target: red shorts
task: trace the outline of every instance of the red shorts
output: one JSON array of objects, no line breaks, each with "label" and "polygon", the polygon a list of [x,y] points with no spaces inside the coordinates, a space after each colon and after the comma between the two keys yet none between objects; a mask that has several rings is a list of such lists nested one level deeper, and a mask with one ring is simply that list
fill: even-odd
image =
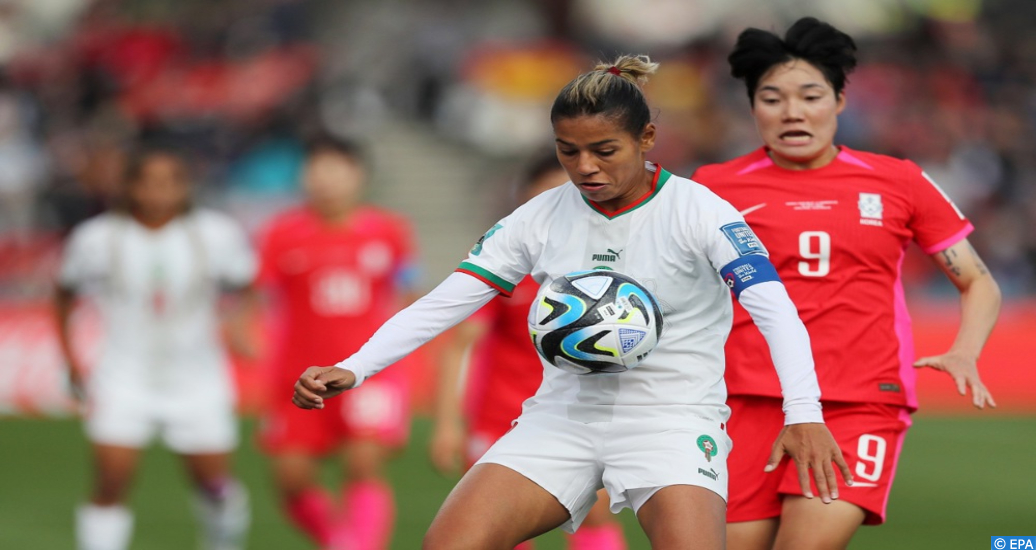
[{"label": "red shorts", "polygon": [[288,398],[274,402],[261,423],[259,434],[260,447],[269,454],[279,454],[292,451],[299,451],[312,455],[325,454],[350,441],[362,439],[372,439],[391,447],[399,447],[405,444],[409,435],[410,419],[410,403],[408,387],[405,381],[388,377],[368,379],[358,388],[326,401],[326,409],[306,410],[294,406]]},{"label": "red shorts", "polygon": [[[885,521],[888,498],[905,435],[911,423],[908,410],[894,405],[880,404],[825,402],[823,408],[825,421],[840,447],[855,480],[853,487],[845,485],[840,473],[836,474],[840,499],[862,508],[866,513],[864,524],[875,525]],[[728,460],[729,477],[728,522],[752,521],[780,517],[783,495],[802,495],[796,468],[791,460],[784,460],[775,472],[764,473],[773,443],[784,422],[781,399],[755,396],[732,396],[727,399],[732,412],[727,431],[735,444]],[[814,483],[812,491],[818,494]]]}]

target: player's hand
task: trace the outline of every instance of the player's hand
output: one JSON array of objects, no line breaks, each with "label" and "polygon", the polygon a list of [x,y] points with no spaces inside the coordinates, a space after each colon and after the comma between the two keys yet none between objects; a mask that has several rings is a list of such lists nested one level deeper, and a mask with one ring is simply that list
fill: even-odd
[{"label": "player's hand", "polygon": [[294,387],[293,403],[297,406],[304,409],[324,409],[324,400],[338,395],[354,386],[356,382],[355,374],[350,371],[332,366],[330,367],[310,367],[301,375]]},{"label": "player's hand", "polygon": [[444,474],[454,474],[460,471],[462,451],[465,438],[462,428],[453,422],[437,422],[429,443],[429,457],[436,470]]},{"label": "player's hand", "polygon": [[949,374],[955,383],[960,395],[965,396],[969,387],[971,389],[973,406],[982,410],[987,404],[992,407],[997,407],[991,394],[982,382],[978,374],[977,363],[975,359],[955,352],[949,352],[941,355],[920,358],[913,365],[917,368],[929,367]]},{"label": "player's hand", "polygon": [[813,498],[809,476],[811,470],[823,503],[829,503],[838,498],[838,487],[832,462],[838,466],[847,485],[853,485],[853,477],[836,442],[824,423],[804,423],[784,426],[773,446],[770,458],[763,471],[773,472],[786,454],[792,458],[797,469],[801,489],[805,498]]}]

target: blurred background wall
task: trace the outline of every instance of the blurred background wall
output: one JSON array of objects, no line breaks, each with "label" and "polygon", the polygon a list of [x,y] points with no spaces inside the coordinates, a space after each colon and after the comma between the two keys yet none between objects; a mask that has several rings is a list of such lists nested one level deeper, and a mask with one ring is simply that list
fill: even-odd
[{"label": "blurred background wall", "polygon": [[[849,107],[840,119],[840,143],[916,161],[941,184],[978,228],[971,239],[1005,291],[1005,321],[1036,317],[1031,301],[1036,283],[1036,55],[1036,3],[1029,0],[459,0],[0,0],[0,318],[0,384],[11,395],[60,386],[44,365],[57,363],[46,308],[62,238],[73,225],[109,206],[129,147],[140,140],[160,140],[190,151],[201,203],[227,210],[254,231],[273,213],[298,200],[298,177],[304,139],[321,130],[361,139],[375,159],[370,199],[410,215],[417,227],[429,287],[451,271],[477,237],[511,205],[510,184],[526,156],[551,144],[548,108],[558,89],[593,62],[620,53],[647,53],[663,64],[646,89],[662,135],[652,157],[673,172],[687,176],[700,164],[727,159],[759,146],[742,84],[728,76],[725,58],[737,33],[748,25],[780,31],[803,14],[824,18],[857,38],[861,63],[848,85]],[[946,335],[931,327],[955,312],[943,302],[957,295],[927,259],[914,249],[904,276],[920,334]],[[1006,358],[1017,351],[1002,325],[990,346]],[[0,392],[0,411],[28,407],[9,395]],[[32,410],[62,410],[59,397],[29,406]],[[986,362],[985,373],[1002,368]]]}]

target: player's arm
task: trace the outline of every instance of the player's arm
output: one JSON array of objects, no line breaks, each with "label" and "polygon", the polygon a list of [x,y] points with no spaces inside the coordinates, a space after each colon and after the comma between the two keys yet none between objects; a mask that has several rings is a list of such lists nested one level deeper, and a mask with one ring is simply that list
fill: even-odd
[{"label": "player's arm", "polygon": [[77,358],[72,342],[70,322],[71,315],[76,302],[77,294],[73,287],[60,284],[55,285],[53,304],[60,350],[68,371],[70,390],[77,399],[82,398],[84,372]]},{"label": "player's arm", "polygon": [[388,320],[357,353],[332,367],[311,367],[305,371],[296,384],[293,402],[302,409],[322,409],[324,399],[335,396],[362,383],[366,379],[401,359],[425,343],[463,320],[496,296],[498,290],[474,276],[456,271],[429,293]]},{"label": "player's arm", "polygon": [[950,247],[930,255],[960,292],[961,308],[961,321],[955,340],[948,351],[940,355],[920,358],[914,363],[914,367],[930,367],[947,373],[952,377],[960,394],[965,395],[970,387],[974,406],[981,409],[986,405],[996,406],[994,399],[979,377],[977,361],[997,319],[1001,302],[1001,293],[998,285],[983,262],[967,239],[963,239]]},{"label": "player's arm", "polygon": [[837,483],[832,463],[837,465],[847,483],[852,485],[852,475],[837,444],[824,423],[820,403],[820,391],[814,368],[809,336],[772,263],[764,254],[749,254],[740,257],[721,269],[720,273],[731,288],[735,296],[749,313],[767,342],[780,382],[784,399],[785,425],[775,441],[769,461],[763,470],[767,472],[773,471],[787,453],[795,462],[804,496],[813,498],[808,471],[812,470],[821,499],[826,503],[838,498]]},{"label": "player's arm", "polygon": [[233,300],[229,309],[225,315],[225,322],[228,346],[233,353],[243,358],[251,360],[257,359],[259,355],[258,345],[253,330],[259,319],[262,308],[262,296],[254,282],[233,290]]},{"label": "player's arm", "polygon": [[487,324],[478,320],[476,316],[458,324],[443,350],[439,363],[438,384],[434,410],[434,429],[429,444],[429,455],[434,466],[442,473],[456,472],[459,468],[464,439],[464,431],[461,412],[462,394],[462,376],[463,365],[472,348],[488,331]]}]

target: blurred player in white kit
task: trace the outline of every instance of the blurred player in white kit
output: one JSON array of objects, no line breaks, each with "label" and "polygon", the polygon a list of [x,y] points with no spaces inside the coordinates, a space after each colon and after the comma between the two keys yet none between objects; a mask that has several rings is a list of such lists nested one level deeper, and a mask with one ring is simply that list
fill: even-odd
[{"label": "blurred player in white kit", "polygon": [[[242,549],[249,522],[248,493],[230,472],[230,456],[239,441],[234,411],[235,391],[221,343],[218,304],[222,289],[235,289],[250,294],[257,264],[245,232],[226,215],[192,206],[187,161],[172,150],[150,149],[137,154],[127,170],[121,207],[86,221],[74,229],[64,251],[55,300],[60,339],[74,393],[82,400],[86,435],[91,443],[94,463],[93,484],[89,498],[76,512],[77,549],[86,550],[121,550],[129,547],[134,516],[125,504],[142,451],[156,435],[170,449],[182,457],[196,494],[196,510],[201,526],[201,547],[211,550]],[[101,356],[87,375],[72,346],[70,317],[79,295],[89,295],[102,313],[104,339]],[[243,329],[243,322],[230,326],[233,334]]]}]

